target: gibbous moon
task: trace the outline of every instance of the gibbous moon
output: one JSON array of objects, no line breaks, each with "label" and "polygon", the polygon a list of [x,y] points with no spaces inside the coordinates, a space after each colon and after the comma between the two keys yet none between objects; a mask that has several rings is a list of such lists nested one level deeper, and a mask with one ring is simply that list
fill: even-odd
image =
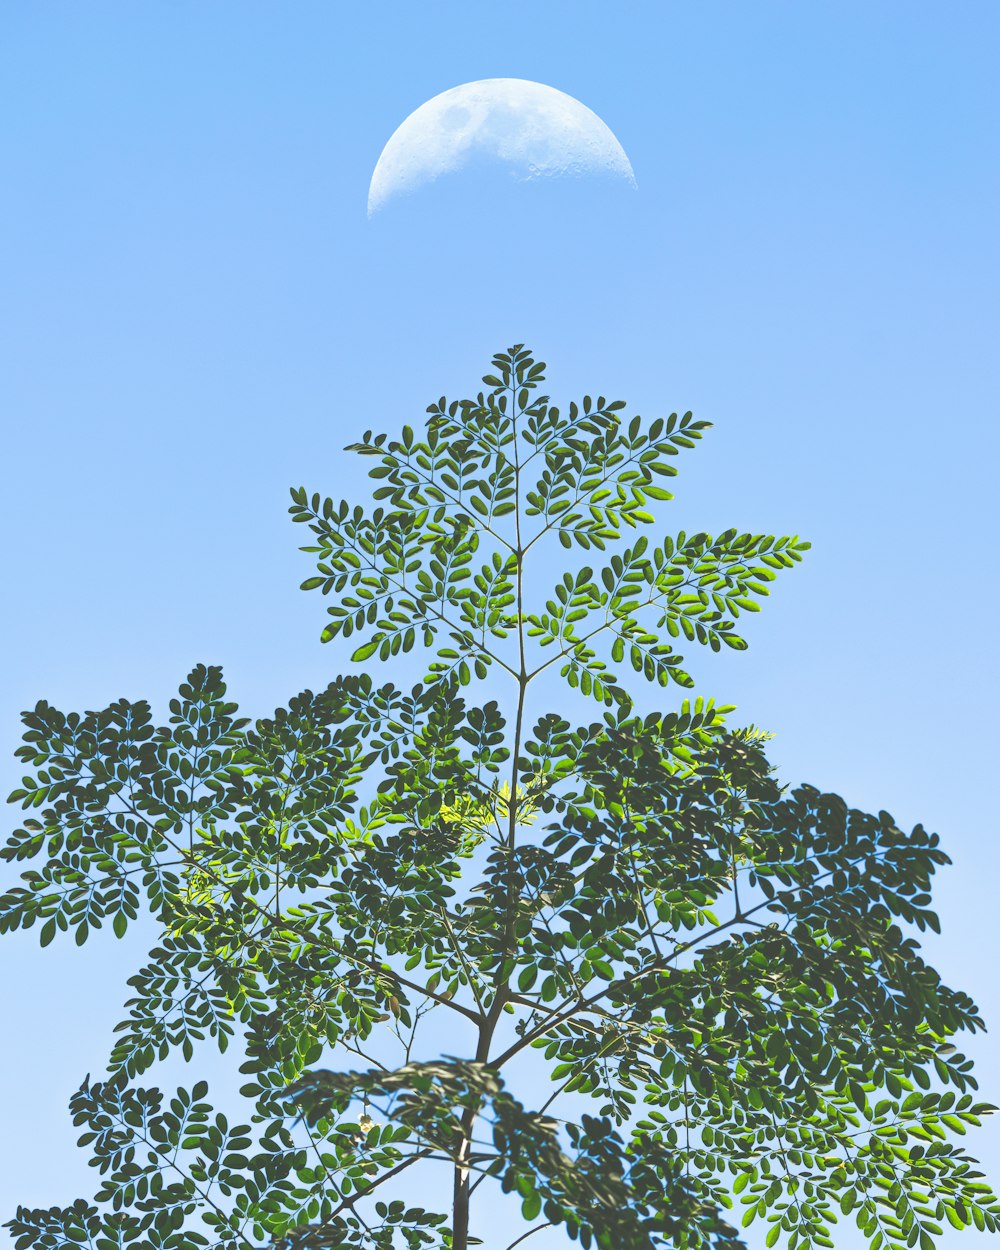
[{"label": "gibbous moon", "polygon": [[570,95],[543,84],[515,78],[493,78],[463,84],[435,96],[410,114],[386,143],[374,171],[369,188],[368,209],[369,218],[397,194],[410,192],[446,173],[458,171],[478,156],[510,165],[512,175],[525,180],[564,175],[599,175],[619,177],[636,186],[629,158],[611,130],[594,112]]}]

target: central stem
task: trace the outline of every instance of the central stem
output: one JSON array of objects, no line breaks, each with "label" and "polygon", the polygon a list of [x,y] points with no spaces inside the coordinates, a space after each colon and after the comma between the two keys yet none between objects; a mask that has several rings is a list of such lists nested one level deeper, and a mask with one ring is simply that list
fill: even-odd
[{"label": "central stem", "polygon": [[[514,861],[518,812],[518,760],[521,747],[526,690],[531,679],[526,670],[523,601],[523,563],[526,549],[522,541],[520,503],[520,468],[518,443],[516,386],[512,383],[510,390],[513,433],[514,479],[515,566],[517,630],[519,660],[517,678],[518,691],[515,717],[506,844],[507,874],[502,958],[491,1005],[480,1026],[475,1062],[488,1063],[493,1036],[510,991],[506,980],[501,979],[502,971],[515,952],[517,942],[515,912],[516,876]],[[470,1206],[470,1162],[473,1132],[478,1112],[478,1104],[465,1110],[461,1118],[453,1181],[452,1250],[468,1250]]]},{"label": "central stem", "polygon": [[462,1137],[457,1155],[454,1173],[452,1237],[452,1250],[467,1250],[468,1242],[470,1203],[470,1175],[468,1162],[471,1149],[471,1136],[475,1113],[470,1109],[462,1117]]}]

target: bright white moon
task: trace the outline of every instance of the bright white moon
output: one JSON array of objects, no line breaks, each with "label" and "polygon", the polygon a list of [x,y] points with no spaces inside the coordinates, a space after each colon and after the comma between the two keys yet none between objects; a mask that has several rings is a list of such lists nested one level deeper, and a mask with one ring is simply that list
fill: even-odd
[{"label": "bright white moon", "polygon": [[509,165],[514,176],[526,179],[564,175],[607,175],[621,177],[634,186],[636,181],[628,157],[612,131],[594,112],[570,95],[538,82],[511,78],[494,78],[463,84],[435,96],[410,114],[388,141],[375,168],[369,188],[368,209],[369,218],[397,194],[411,191],[445,173],[459,170],[475,157],[484,156]]}]

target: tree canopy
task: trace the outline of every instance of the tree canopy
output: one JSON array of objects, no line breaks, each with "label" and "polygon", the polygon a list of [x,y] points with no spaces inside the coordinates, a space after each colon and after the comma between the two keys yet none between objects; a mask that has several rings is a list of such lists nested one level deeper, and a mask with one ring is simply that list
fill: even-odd
[{"label": "tree canopy", "polygon": [[[853,1218],[874,1249],[932,1245],[945,1224],[996,1231],[1000,1206],[957,1138],[990,1112],[953,1037],[983,1027],[975,1005],[923,961],[917,934],[936,929],[930,878],[948,860],[935,834],[859,810],[810,786],[782,787],[765,758],[765,734],[729,726],[730,710],[694,694],[679,646],[745,647],[738,625],[809,546],[797,538],[736,532],[644,537],[678,461],[707,428],[689,413],[647,422],[600,396],[559,408],[541,390],[546,368],[519,345],[497,355],[475,398],[431,404],[423,431],[365,435],[353,445],[375,482],[371,508],[293,490],[291,516],[307,528],[315,572],[302,585],[330,598],[324,640],[349,639],[355,669],[256,722],[240,717],[217,667],[196,666],[158,724],[147,702],[120,700],[99,711],[65,713],[43,702],[24,715],[23,782],[11,797],[26,813],[1,853],[22,875],[0,898],[0,931],[37,926],[43,946],[70,933],[79,945],[107,925],[122,939],[144,910],[156,940],[135,977],[104,1077],[83,1082],[70,1108],[102,1179],[96,1197],[45,1210],[20,1209],[8,1225],[19,1249],[339,1247],[510,1246],[548,1226],[599,1250],[741,1246],[740,1228],[764,1220],[767,1246],[830,1247],[835,1220]],[[206,1081],[169,1092],[136,1083],[174,1050],[193,1061],[202,1042],[239,1052],[247,1124],[210,1099]],[[527,1223],[487,1238],[476,1204],[490,1186],[511,1196],[505,1209]],[[556,541],[572,566],[545,587]],[[643,713],[640,682],[662,691],[663,707]],[[415,1203],[409,1174],[427,1173]]]}]

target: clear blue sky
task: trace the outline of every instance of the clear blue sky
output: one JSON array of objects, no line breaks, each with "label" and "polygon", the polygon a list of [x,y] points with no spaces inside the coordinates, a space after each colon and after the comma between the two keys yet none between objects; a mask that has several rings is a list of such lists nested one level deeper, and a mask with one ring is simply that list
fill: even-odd
[{"label": "clear blue sky", "polygon": [[[361,431],[419,419],[429,400],[473,389],[493,350],[524,340],[551,363],[552,392],[618,395],[649,416],[690,408],[717,427],[683,467],[671,527],[799,531],[815,548],[751,626],[751,650],[697,665],[702,688],[778,734],[772,750],[785,778],[838,790],[852,803],[936,827],[955,861],[937,889],[944,930],[929,957],[1000,1025],[992,926],[998,893],[995,710],[998,688],[995,541],[1000,317],[1000,10],[995,3],[380,3],[11,3],[0,10],[0,406],[5,432],[0,501],[3,582],[0,780],[10,789],[20,710],[43,697],[70,710],[126,696],[162,702],[197,660],[225,664],[233,695],[254,715],[330,678],[345,656],[319,644],[320,604],[295,590],[307,570],[285,511],[290,484],[352,495],[358,466],[339,449]],[[100,1071],[129,976],[144,952],[109,938],[78,951],[7,939],[0,948],[8,1025],[2,1038],[5,1130],[0,1147],[0,1207],[54,1204],[93,1190],[64,1105],[86,1071]],[[575,95],[609,123],[630,156],[639,184],[518,185],[485,172],[452,177],[366,220],[367,183],[382,146],[407,113],[448,86],[491,75],[536,79]],[[975,1045],[985,1093],[1000,1101],[1000,1058],[993,1033]],[[1000,1175],[1000,1132],[989,1130],[978,1145]]]}]

